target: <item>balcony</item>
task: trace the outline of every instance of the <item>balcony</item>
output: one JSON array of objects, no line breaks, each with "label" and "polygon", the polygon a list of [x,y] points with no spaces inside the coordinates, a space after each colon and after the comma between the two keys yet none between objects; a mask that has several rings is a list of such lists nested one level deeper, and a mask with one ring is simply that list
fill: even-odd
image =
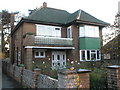
[{"label": "balcony", "polygon": [[26,37],[24,41],[24,45],[46,45],[59,46],[73,46],[73,39],[71,38],[65,38],[51,37],[45,37],[30,35],[26,36]]}]

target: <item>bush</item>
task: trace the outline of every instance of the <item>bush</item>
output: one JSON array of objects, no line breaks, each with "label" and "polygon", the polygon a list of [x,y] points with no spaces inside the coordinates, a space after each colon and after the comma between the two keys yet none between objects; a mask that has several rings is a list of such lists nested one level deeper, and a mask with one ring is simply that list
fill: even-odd
[{"label": "bush", "polygon": [[100,90],[105,89],[107,89],[107,73],[105,72],[107,72],[106,68],[107,64],[108,63],[104,62],[100,64],[102,65],[101,66],[97,68],[93,67],[95,68],[92,68],[92,72],[90,74],[90,84],[91,90],[102,89]]}]

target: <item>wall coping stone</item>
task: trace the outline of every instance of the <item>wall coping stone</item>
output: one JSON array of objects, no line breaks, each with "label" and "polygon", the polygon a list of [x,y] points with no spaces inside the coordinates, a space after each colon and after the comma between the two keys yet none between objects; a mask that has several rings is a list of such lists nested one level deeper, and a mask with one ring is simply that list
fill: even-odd
[{"label": "wall coping stone", "polygon": [[84,69],[72,70],[66,69],[62,69],[64,70],[60,70],[59,73],[60,74],[65,74],[63,75],[68,74],[72,74],[83,73],[87,73],[92,71],[90,70]]},{"label": "wall coping stone", "polygon": [[116,69],[120,68],[120,65],[111,65],[113,66],[108,66],[105,68]]},{"label": "wall coping stone", "polygon": [[84,73],[91,72],[91,70],[83,69],[79,69],[78,68],[77,73]]},{"label": "wall coping stone", "polygon": [[63,75],[68,74],[76,74],[77,73],[76,70],[63,69],[59,71],[59,74],[65,74]]}]

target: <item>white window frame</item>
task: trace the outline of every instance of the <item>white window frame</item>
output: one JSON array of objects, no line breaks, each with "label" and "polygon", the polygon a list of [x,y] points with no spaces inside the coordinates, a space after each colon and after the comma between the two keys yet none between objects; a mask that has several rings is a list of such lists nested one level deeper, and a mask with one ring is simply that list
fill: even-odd
[{"label": "white window frame", "polygon": [[79,37],[97,37],[98,39],[99,35],[99,27],[97,26],[83,25],[84,26],[79,26]]},{"label": "white window frame", "polygon": [[72,38],[72,27],[70,25],[67,29],[67,38]]},{"label": "white window frame", "polygon": [[[59,37],[60,39],[61,35],[61,27],[57,26],[56,26],[42,25],[36,24],[36,35],[38,36],[51,37]],[[57,29],[56,30],[56,28],[57,28]]]},{"label": "white window frame", "polygon": [[[99,50],[94,50],[96,52],[92,52],[93,50],[80,50],[80,61],[97,61],[101,60],[101,55]],[[82,51],[85,51],[85,60],[82,60]],[[87,51],[90,51],[90,57],[89,55],[90,59],[90,60],[87,59]],[[93,60],[91,57],[92,54],[95,54],[96,56],[96,58]],[[99,51],[99,59],[97,59],[97,55],[97,51]]]},{"label": "white window frame", "polygon": [[[35,51],[34,56],[36,58],[45,58],[45,51],[39,51]],[[38,56],[36,56],[36,52],[38,52]],[[43,53],[43,56],[41,56],[41,52]]]}]

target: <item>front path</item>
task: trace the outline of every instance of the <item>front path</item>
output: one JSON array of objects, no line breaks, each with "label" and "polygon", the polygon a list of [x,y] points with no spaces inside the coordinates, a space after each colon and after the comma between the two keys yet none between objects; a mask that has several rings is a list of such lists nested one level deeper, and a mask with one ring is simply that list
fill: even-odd
[{"label": "front path", "polygon": [[3,90],[5,89],[3,88],[22,88],[22,86],[17,82],[10,77],[3,73],[2,76],[2,86]]}]

